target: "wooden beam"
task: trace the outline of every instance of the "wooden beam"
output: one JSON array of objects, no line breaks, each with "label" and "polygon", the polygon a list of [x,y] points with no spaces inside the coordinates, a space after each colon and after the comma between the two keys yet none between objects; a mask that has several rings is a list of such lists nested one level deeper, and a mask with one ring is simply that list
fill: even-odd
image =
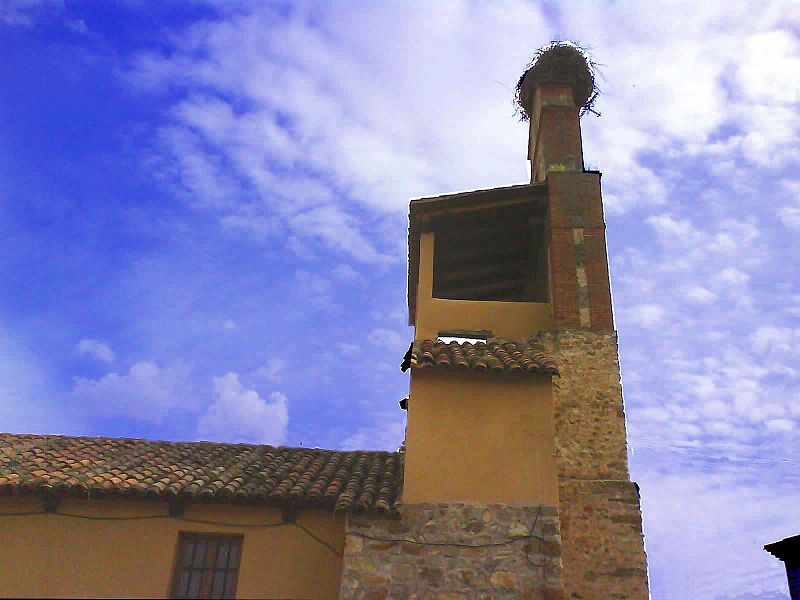
[{"label": "wooden beam", "polygon": [[457,206],[452,204],[448,206],[443,202],[439,205],[434,207],[433,203],[423,207],[416,203],[412,202],[411,207],[412,213],[416,218],[423,213],[435,218],[445,215],[459,215],[471,213],[484,210],[488,208],[497,208],[518,205],[530,205],[535,206],[542,201],[536,198],[512,198],[514,197],[501,200],[496,200],[492,202],[469,204],[464,203]]},{"label": "wooden beam", "polygon": [[508,262],[492,263],[485,266],[476,267],[472,265],[465,266],[461,269],[453,269],[436,276],[436,281],[441,282],[454,282],[466,279],[485,279],[488,277],[519,273],[520,278],[527,276],[527,260],[517,260]]}]

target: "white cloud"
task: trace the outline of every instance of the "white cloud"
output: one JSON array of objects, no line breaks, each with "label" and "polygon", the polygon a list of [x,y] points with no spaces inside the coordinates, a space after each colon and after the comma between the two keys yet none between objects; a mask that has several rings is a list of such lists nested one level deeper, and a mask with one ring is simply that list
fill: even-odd
[{"label": "white cloud", "polygon": [[746,285],[750,278],[748,274],[737,268],[733,267],[724,267],[719,273],[717,277],[718,281],[728,286],[737,288]]},{"label": "white cloud", "polygon": [[331,271],[332,276],[336,279],[343,282],[355,282],[364,283],[364,278],[350,265],[343,263],[335,266]]},{"label": "white cloud", "polygon": [[0,419],[3,431],[23,433],[59,433],[64,434],[80,432],[80,416],[69,410],[65,410],[62,404],[63,398],[59,392],[49,368],[53,365],[52,357],[48,355],[45,360],[39,359],[12,330],[0,323],[0,407]]},{"label": "white cloud", "polygon": [[294,286],[294,291],[299,299],[303,302],[322,310],[335,313],[341,311],[341,306],[334,301],[334,295],[335,289],[331,280],[320,274],[307,269],[298,269],[295,271]]},{"label": "white cloud", "polygon": [[288,364],[286,360],[281,358],[274,358],[269,360],[267,364],[260,367],[253,373],[254,376],[266,379],[266,380],[275,382],[284,379]]},{"label": "white cloud", "polygon": [[348,357],[353,357],[357,356],[360,352],[360,347],[356,344],[346,342],[336,343],[336,347],[341,354]]},{"label": "white cloud", "polygon": [[86,35],[89,31],[88,27],[83,19],[65,19],[64,23],[67,28],[74,33],[80,35]]},{"label": "white cloud", "polygon": [[800,182],[793,179],[783,181],[783,190],[787,198],[786,203],[778,209],[777,213],[784,225],[789,229],[800,231]]},{"label": "white cloud", "polygon": [[[792,408],[800,388],[795,358],[800,340],[793,327],[783,323],[775,301],[791,314],[794,283],[787,279],[785,292],[762,294],[763,281],[783,275],[773,270],[775,253],[785,253],[785,245],[768,229],[769,215],[761,215],[762,197],[743,191],[732,218],[726,180],[718,180],[716,192],[706,194],[703,204],[675,203],[644,220],[657,236],[633,243],[615,263],[614,282],[615,314],[620,325],[626,395],[632,443],[664,447],[693,445],[712,455],[743,456],[757,452],[773,455],[780,453],[796,431],[797,415]],[[787,256],[776,264],[791,262]]]},{"label": "white cloud", "polygon": [[686,292],[686,298],[693,303],[702,304],[709,304],[715,301],[717,298],[716,294],[715,294],[704,287],[699,285],[692,285]]},{"label": "white cloud", "polygon": [[795,205],[784,206],[778,210],[778,215],[786,227],[795,230],[800,230],[800,201]]},{"label": "white cloud", "polygon": [[768,430],[774,431],[787,432],[791,432],[795,427],[794,422],[788,419],[771,419],[765,423]]},{"label": "white cloud", "polygon": [[213,379],[215,393],[217,398],[198,422],[198,435],[205,439],[230,442],[266,443],[277,445],[285,442],[288,423],[288,398],[280,392],[271,392],[268,403],[254,390],[245,389],[240,382],[237,374],[230,372],[222,377],[217,377]]},{"label": "white cloud", "polygon": [[[786,576],[782,564],[763,550],[763,545],[794,533],[787,525],[799,517],[796,500],[788,489],[797,484],[786,468],[751,463],[752,468],[709,463],[702,472],[694,471],[690,457],[697,455],[643,450],[641,455],[667,468],[650,468],[641,474],[642,502],[653,599],[687,600],[721,598],[723,594],[735,599],[746,592],[753,594],[786,590]],[[792,478],[792,484],[781,483],[781,473]],[[708,552],[709,543],[717,548],[717,552]],[[724,540],[725,550],[720,550],[719,543]]]},{"label": "white cloud", "polygon": [[360,429],[342,441],[340,447],[345,450],[397,449],[405,440],[405,414],[399,410],[393,412],[381,412],[370,415],[370,425]]},{"label": "white cloud", "polygon": [[90,356],[102,362],[110,363],[114,361],[115,356],[109,345],[99,340],[87,338],[82,338],[77,345],[76,350],[79,355],[84,356]]},{"label": "white cloud", "polygon": [[664,317],[665,312],[662,306],[654,304],[641,304],[629,308],[626,312],[626,319],[629,319],[632,323],[637,324],[643,327],[654,327],[661,323]]},{"label": "white cloud", "polygon": [[[141,55],[129,79],[145,90],[176,86],[187,94],[173,109],[173,124],[163,130],[164,149],[176,164],[184,188],[214,206],[227,206],[224,217],[237,216],[260,223],[283,222],[294,233],[368,262],[384,261],[383,240],[366,234],[373,224],[361,215],[403,210],[409,196],[461,186],[486,187],[514,172],[514,182],[525,177],[524,153],[526,128],[513,119],[511,87],[532,50],[527,41],[534,30],[546,31],[540,10],[522,5],[482,9],[478,18],[469,11],[365,4],[358,8],[359,19],[331,12],[314,25],[300,6],[292,18],[280,20],[266,5],[254,5],[248,14],[238,14],[222,22],[198,24],[176,41],[177,51],[168,58],[154,54]],[[482,17],[520,33],[502,37],[502,49],[495,39],[492,56],[474,42],[483,39]],[[457,19],[457,23],[433,36],[423,34],[442,18]],[[230,190],[248,190],[246,200],[237,204]],[[465,138],[483,145],[464,152]],[[508,155],[517,156],[516,168],[509,169]],[[244,100],[235,106],[226,99],[233,95]],[[506,56],[499,75],[496,56]],[[505,86],[492,82],[499,77],[507,81]],[[370,72],[380,72],[380,77],[364,76]],[[209,57],[198,61],[196,51]],[[455,62],[468,68],[452,69]],[[397,21],[408,25],[397,30]],[[260,35],[268,27],[270,36]]]},{"label": "white cloud", "polygon": [[408,346],[410,342],[408,334],[402,334],[394,330],[383,328],[374,328],[368,335],[369,342],[383,348],[396,351],[405,350]]},{"label": "white cloud", "polygon": [[751,334],[751,338],[754,348],[760,352],[769,351],[783,354],[794,353],[800,350],[800,329],[794,329],[787,327],[778,327],[767,325],[760,326]]},{"label": "white cloud", "polygon": [[[286,18],[267,5],[250,5],[219,20],[199,23],[173,39],[175,52],[141,54],[126,78],[143,91],[179,90],[171,124],[162,129],[163,151],[193,199],[220,208],[221,223],[267,240],[285,234],[287,244],[309,251],[315,243],[367,262],[386,262],[392,240],[376,234],[371,216],[404,211],[408,197],[524,181],[527,128],[512,117],[513,85],[534,49],[530,39],[550,40],[554,26],[541,8],[521,1],[496,6],[457,3],[433,6],[356,4],[340,12],[300,5]],[[676,4],[668,16],[654,4],[562,6],[557,26],[575,38],[589,40],[600,63],[601,119],[584,118],[586,159],[605,173],[605,205],[609,214],[623,214],[637,207],[664,206],[675,181],[670,163],[656,168],[642,157],[661,151],[674,159],[714,157],[713,165],[741,169],[741,162],[772,168],[791,159],[798,132],[795,99],[796,42],[789,28],[790,12],[776,4],[757,9],[707,4],[702,10],[689,2]],[[730,247],[731,235],[717,238],[718,252]],[[689,10],[693,16],[690,28],[682,17]],[[792,208],[783,211],[792,222]]]},{"label": "white cloud", "polygon": [[778,103],[790,104],[800,102],[800,44],[795,36],[786,30],[776,29],[752,35],[745,40],[742,52],[742,61],[737,71],[737,78],[742,90],[750,98],[767,104]]},{"label": "white cloud", "polygon": [[328,205],[311,209],[294,215],[289,219],[289,224],[295,232],[307,237],[318,238],[331,248],[341,251],[365,262],[385,262],[390,259],[375,250],[372,243],[363,235],[356,219],[342,210],[332,205]]},{"label": "white cloud", "polygon": [[670,246],[690,246],[698,243],[701,239],[701,235],[690,222],[689,219],[679,219],[667,213],[663,213],[648,218],[647,223],[651,225],[659,236]]},{"label": "white cloud", "polygon": [[52,11],[58,12],[64,9],[63,0],[4,0],[0,5],[0,23],[11,26],[30,27],[34,25],[38,18]]},{"label": "white cloud", "polygon": [[153,362],[140,362],[133,365],[125,375],[111,372],[99,379],[94,379],[79,377],[75,378],[72,393],[73,397],[82,402],[85,412],[94,416],[109,416],[120,415],[151,423],[161,423],[166,415],[172,410],[178,408],[191,408],[194,404],[191,397],[187,370],[180,366],[162,368]]}]

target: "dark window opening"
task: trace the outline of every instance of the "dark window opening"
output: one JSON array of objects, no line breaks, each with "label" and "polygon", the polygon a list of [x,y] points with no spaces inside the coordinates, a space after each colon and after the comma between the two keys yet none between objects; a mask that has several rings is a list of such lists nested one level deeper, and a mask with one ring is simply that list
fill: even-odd
[{"label": "dark window opening", "polygon": [[442,217],[432,223],[434,235],[433,296],[437,298],[468,300],[548,302],[547,284],[546,249],[544,242],[544,216],[539,208],[528,204],[501,207]]},{"label": "dark window opening", "polygon": [[242,544],[242,536],[230,535],[180,533],[177,558],[171,594],[171,598],[235,598]]}]

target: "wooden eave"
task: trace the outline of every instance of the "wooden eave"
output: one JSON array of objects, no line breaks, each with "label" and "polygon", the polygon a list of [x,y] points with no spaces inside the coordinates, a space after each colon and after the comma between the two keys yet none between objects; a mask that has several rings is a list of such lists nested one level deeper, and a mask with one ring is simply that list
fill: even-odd
[{"label": "wooden eave", "polygon": [[527,204],[540,204],[543,210],[547,207],[547,183],[524,184],[412,199],[409,208],[408,267],[407,296],[409,311],[409,324],[413,325],[415,321],[417,288],[419,275],[419,249],[420,235],[424,232],[431,231],[434,218],[444,216],[503,207],[503,206]]}]

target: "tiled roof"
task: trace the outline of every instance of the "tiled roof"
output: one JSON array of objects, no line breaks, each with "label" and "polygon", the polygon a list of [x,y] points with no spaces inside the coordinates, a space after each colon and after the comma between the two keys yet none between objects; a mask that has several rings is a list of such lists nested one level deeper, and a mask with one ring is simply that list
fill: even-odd
[{"label": "tiled roof", "polygon": [[247,501],[279,506],[326,506],[335,510],[354,511],[391,511],[401,494],[403,471],[403,454],[377,451],[341,451],[203,442],[181,443],[130,439],[0,434],[0,494],[48,492],[67,495],[108,494],[200,500]]},{"label": "tiled roof", "polygon": [[524,342],[502,341],[489,340],[488,342],[468,343],[446,342],[431,340],[418,340],[413,343],[408,359],[404,366],[415,368],[443,368],[468,369],[477,371],[535,373],[551,375],[558,375],[557,365],[540,351],[537,346]]}]

